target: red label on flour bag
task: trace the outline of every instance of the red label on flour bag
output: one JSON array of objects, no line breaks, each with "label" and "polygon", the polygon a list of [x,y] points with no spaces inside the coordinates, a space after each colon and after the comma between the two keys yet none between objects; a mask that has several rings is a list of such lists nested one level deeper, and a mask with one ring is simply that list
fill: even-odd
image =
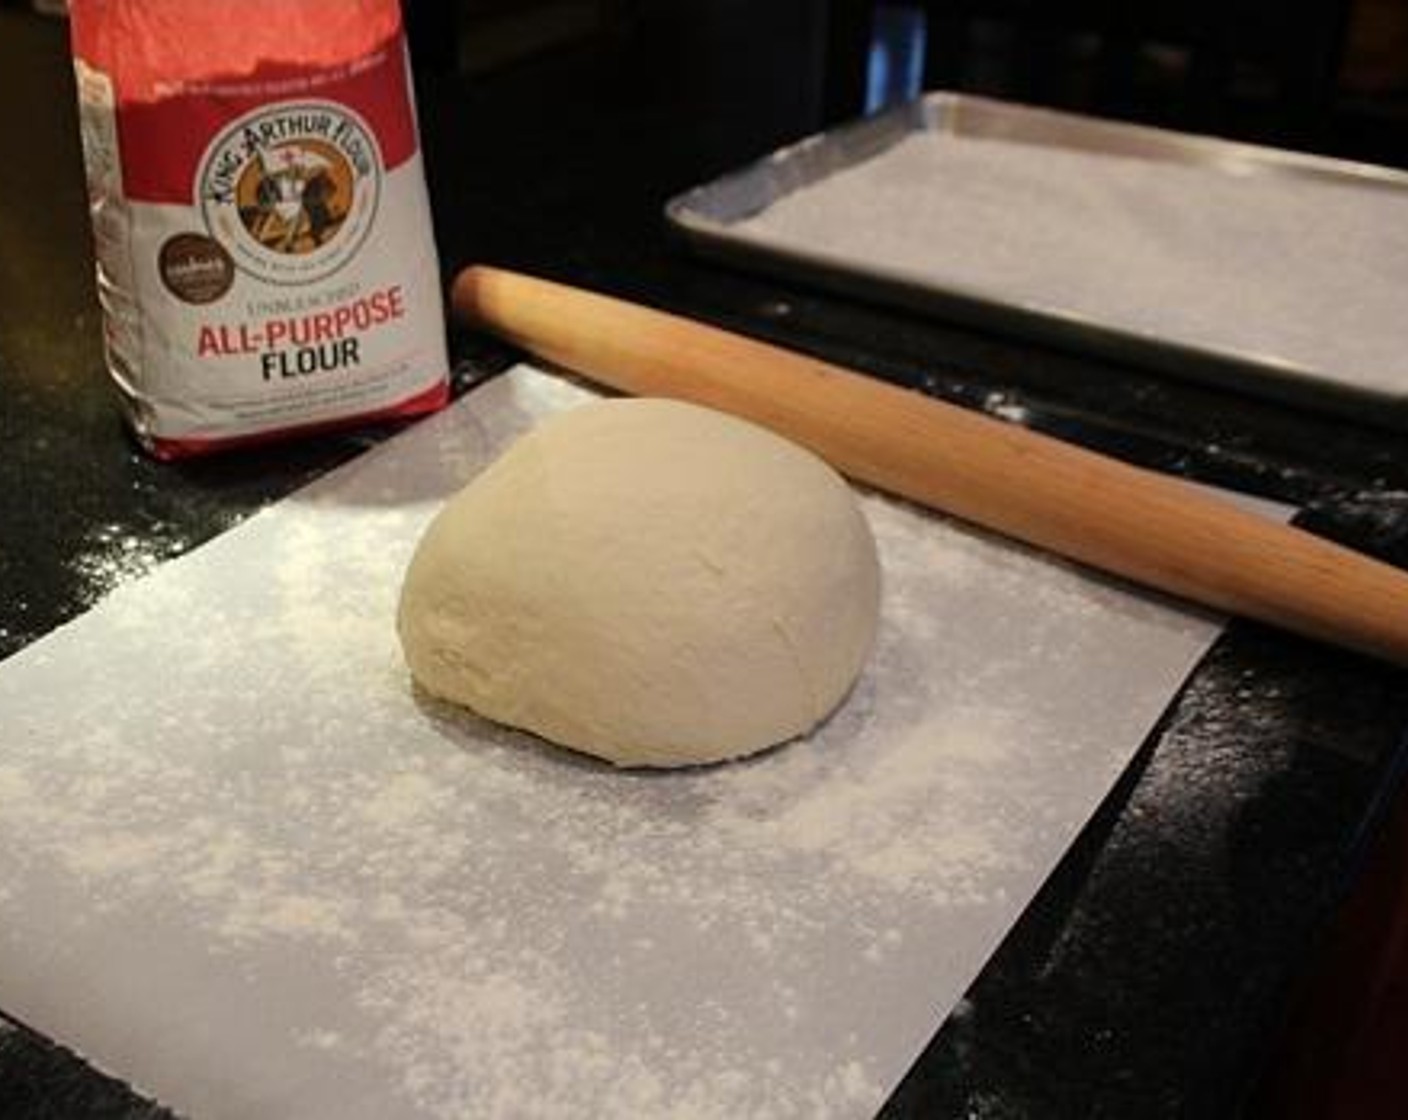
[{"label": "red label on flour bag", "polygon": [[449,396],[441,294],[399,6],[393,0],[72,0],[71,23],[108,365],[138,436],[160,456],[188,454],[352,419],[412,414],[438,408]]}]

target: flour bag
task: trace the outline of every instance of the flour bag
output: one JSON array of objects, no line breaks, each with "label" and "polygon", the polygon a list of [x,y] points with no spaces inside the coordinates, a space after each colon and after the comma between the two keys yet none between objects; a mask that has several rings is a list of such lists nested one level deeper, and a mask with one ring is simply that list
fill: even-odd
[{"label": "flour bag", "polygon": [[161,458],[181,456],[349,422],[427,412],[448,399],[448,371],[440,281],[422,165],[400,6],[391,0],[71,0],[71,28],[107,363],[137,437]]}]

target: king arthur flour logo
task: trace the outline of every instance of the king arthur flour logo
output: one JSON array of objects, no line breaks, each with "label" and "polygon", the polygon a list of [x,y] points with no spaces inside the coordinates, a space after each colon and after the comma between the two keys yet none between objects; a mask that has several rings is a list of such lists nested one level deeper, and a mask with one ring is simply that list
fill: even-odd
[{"label": "king arthur flour logo", "polygon": [[262,280],[282,284],[302,284],[321,279],[338,270],[355,255],[372,225],[381,187],[381,153],[369,129],[359,117],[345,107],[329,102],[301,102],[268,105],[233,122],[208,147],[197,174],[196,187],[208,233],[229,253],[238,268]]}]

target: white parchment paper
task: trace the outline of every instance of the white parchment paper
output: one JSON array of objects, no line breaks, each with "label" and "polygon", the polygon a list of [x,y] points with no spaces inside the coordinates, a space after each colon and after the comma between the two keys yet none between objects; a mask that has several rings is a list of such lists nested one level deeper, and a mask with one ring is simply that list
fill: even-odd
[{"label": "white parchment paper", "polygon": [[967,292],[999,303],[1051,312],[1144,337],[1253,361],[1277,376],[1312,379],[1400,399],[1408,395],[1408,328],[1401,295],[1408,282],[1408,195],[1403,190],[1274,174],[1238,174],[1215,168],[934,131],[916,133],[873,158],[786,196],[733,231],[744,238],[822,256],[845,268],[888,274],[924,287]]},{"label": "white parchment paper", "polygon": [[565,380],[521,368],[187,556],[116,592],[86,615],[0,666],[0,1005],[185,1114],[208,1118],[869,1117],[879,1108],[1110,786],[1216,631],[1214,623],[877,497],[865,501],[881,550],[885,585],[880,645],[852,697],[818,734],[745,763],[676,774],[622,774],[418,698],[409,685],[392,627],[400,576],[420,530],[439,503],[537,419],[589,396]]}]

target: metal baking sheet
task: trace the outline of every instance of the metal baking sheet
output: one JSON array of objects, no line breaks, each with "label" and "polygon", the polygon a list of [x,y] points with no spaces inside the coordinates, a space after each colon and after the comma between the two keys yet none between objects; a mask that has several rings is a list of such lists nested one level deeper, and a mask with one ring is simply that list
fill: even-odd
[{"label": "metal baking sheet", "polygon": [[884,584],[880,638],[862,679],[837,714],[810,737],[737,764],[662,774],[621,773],[426,700],[412,690],[394,635],[395,600],[409,552],[440,503],[538,420],[592,398],[576,383],[521,367],[180,559],[118,589],[90,612],[0,665],[0,1005],[193,1120],[687,1117],[691,1120],[860,1120],[876,1112],[1097,806],[1219,629],[1217,621],[879,496],[862,499],[879,544]]},{"label": "metal baking sheet", "polygon": [[909,105],[814,136],[674,199],[666,206],[668,219],[702,254],[847,293],[1069,346],[1174,373],[1401,428],[1408,425],[1408,319],[1401,296],[1408,288],[1408,172],[946,92],[934,92]]}]

